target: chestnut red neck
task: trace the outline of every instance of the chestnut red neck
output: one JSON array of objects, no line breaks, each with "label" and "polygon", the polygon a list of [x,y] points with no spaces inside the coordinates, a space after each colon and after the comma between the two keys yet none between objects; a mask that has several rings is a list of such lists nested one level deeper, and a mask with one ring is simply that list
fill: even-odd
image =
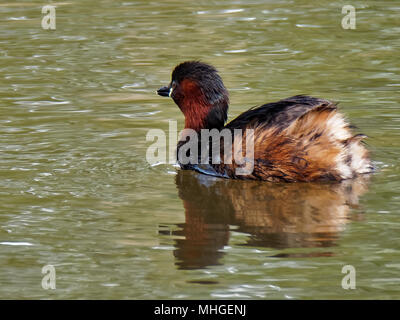
[{"label": "chestnut red neck", "polygon": [[199,132],[202,129],[222,129],[227,118],[227,113],[229,101],[227,91],[220,92],[214,91],[212,96],[208,96],[204,89],[194,81],[187,79],[185,79],[173,95],[174,100],[185,116],[185,128],[189,128]]}]

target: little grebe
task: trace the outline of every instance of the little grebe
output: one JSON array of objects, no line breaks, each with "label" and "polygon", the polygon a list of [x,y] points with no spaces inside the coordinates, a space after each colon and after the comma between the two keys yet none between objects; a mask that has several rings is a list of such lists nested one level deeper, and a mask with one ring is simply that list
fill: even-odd
[{"label": "little grebe", "polygon": [[[229,101],[228,93],[217,71],[213,66],[197,61],[187,61],[176,66],[172,73],[172,79],[169,86],[160,88],[157,93],[162,96],[170,96],[185,115],[185,130],[192,131],[199,135],[202,129],[215,129],[219,131],[226,129],[234,133],[238,129],[245,130],[252,129],[253,138],[252,171],[246,174],[237,174],[238,162],[230,161],[209,164],[213,174],[229,178],[288,182],[303,181],[333,180],[337,181],[353,178],[361,174],[372,172],[373,168],[366,149],[360,141],[367,136],[360,134],[352,135],[350,126],[339,112],[335,104],[327,100],[301,95],[295,96],[249,109],[225,125]],[[206,173],[211,172],[200,165],[182,163],[178,157],[178,161],[183,169],[190,169]],[[178,141],[178,155],[181,148],[188,140]],[[224,143],[219,151],[224,155]],[[245,136],[239,140],[244,144]],[[233,144],[239,145],[235,140]]]}]

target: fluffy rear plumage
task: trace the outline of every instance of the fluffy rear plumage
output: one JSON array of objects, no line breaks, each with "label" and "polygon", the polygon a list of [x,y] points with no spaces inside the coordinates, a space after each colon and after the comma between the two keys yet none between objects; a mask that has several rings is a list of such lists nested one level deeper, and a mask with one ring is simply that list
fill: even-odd
[{"label": "fluffy rear plumage", "polygon": [[[232,129],[254,129],[254,169],[252,174],[236,178],[249,179],[258,179],[270,181],[284,181],[288,182],[297,181],[338,180],[353,178],[360,174],[371,172],[373,168],[368,157],[368,152],[361,143],[364,135],[353,135],[349,125],[337,110],[337,106],[329,101],[306,96],[295,96],[278,102],[251,109],[227,124],[226,128]],[[234,170],[239,166],[234,163],[230,165],[222,165],[219,171],[231,177],[235,175]]]}]

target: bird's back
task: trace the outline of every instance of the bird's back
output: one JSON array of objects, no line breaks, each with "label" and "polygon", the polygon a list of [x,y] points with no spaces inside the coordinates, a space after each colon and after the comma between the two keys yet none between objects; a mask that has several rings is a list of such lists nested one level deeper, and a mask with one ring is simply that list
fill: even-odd
[{"label": "bird's back", "polygon": [[215,169],[222,174],[231,178],[250,179],[273,181],[306,181],[329,180],[340,180],[352,178],[360,174],[371,172],[373,168],[366,149],[361,142],[364,135],[353,135],[350,126],[338,110],[336,105],[330,101],[301,95],[292,97],[248,110],[227,124],[225,128],[232,130],[237,129],[254,129],[254,168],[251,174],[240,176],[236,176],[235,169],[241,165],[236,163],[215,165]]}]

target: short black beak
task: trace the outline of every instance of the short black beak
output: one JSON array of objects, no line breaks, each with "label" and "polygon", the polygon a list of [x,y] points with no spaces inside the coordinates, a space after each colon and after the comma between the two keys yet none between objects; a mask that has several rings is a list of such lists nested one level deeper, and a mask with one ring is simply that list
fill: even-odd
[{"label": "short black beak", "polygon": [[161,96],[168,97],[169,97],[171,88],[168,86],[164,86],[157,90],[157,94]]}]

